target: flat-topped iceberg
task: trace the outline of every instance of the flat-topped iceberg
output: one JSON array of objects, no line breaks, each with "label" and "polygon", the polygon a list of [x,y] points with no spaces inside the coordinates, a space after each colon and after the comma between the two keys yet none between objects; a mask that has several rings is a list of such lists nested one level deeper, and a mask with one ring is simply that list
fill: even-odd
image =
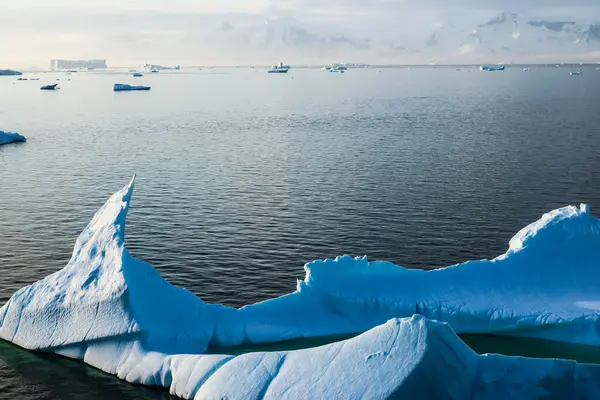
[{"label": "flat-topped iceberg", "polygon": [[22,75],[22,72],[14,70],[8,69],[0,69],[0,76],[13,76]]},{"label": "flat-topped iceberg", "polygon": [[125,84],[120,84],[118,83],[113,85],[115,86],[113,87],[114,91],[146,91],[151,89],[151,87],[147,86],[136,86]]},{"label": "flat-topped iceberg", "polygon": [[505,70],[505,66],[501,65],[484,65],[480,66],[480,68],[481,71],[503,71]]},{"label": "flat-topped iceberg", "polygon": [[5,132],[0,130],[0,145],[6,144],[14,142],[25,142],[26,138],[23,136],[17,133]]},{"label": "flat-topped iceberg", "polygon": [[[306,277],[292,294],[238,309],[205,303],[188,291],[172,286],[149,264],[131,257],[124,245],[125,221],[134,185],[133,180],[99,210],[77,240],[71,260],[64,269],[15,293],[0,311],[0,337],[28,349],[40,349],[78,359],[130,382],[169,387],[172,393],[185,398],[241,398],[404,398],[418,392],[420,398],[505,398],[510,395],[530,398],[549,393],[559,395],[563,389],[576,397],[594,398],[600,395],[599,367],[578,365],[574,362],[476,355],[454,333],[488,333],[547,339],[562,342],[599,346],[597,284],[600,277],[600,221],[593,217],[586,206],[561,208],[547,214],[511,239],[508,252],[493,260],[474,261],[434,271],[408,270],[387,262],[375,262],[347,256],[306,264]],[[291,351],[249,353],[240,356],[206,355],[206,349],[362,332],[361,336],[317,348]],[[448,325],[419,318],[396,320],[418,314]]]},{"label": "flat-topped iceberg", "polygon": [[164,66],[153,64],[145,63],[147,64],[142,65],[141,68],[143,70],[150,71],[171,70],[180,70],[180,66],[179,65],[173,66]]}]

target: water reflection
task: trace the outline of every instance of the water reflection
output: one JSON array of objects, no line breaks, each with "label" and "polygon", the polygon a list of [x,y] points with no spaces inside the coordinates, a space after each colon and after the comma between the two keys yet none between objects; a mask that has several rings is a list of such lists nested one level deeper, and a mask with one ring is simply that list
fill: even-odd
[{"label": "water reflection", "polygon": [[134,399],[166,400],[175,399],[165,390],[130,384],[80,362],[51,354],[27,351],[7,342],[0,340],[0,392],[2,398],[23,399],[71,399],[75,400]]}]

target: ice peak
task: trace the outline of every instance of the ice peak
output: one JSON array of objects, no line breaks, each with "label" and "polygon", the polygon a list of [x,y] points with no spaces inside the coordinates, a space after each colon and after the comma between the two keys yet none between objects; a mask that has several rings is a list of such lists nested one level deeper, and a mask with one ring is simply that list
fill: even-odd
[{"label": "ice peak", "polygon": [[580,238],[585,238],[589,241],[600,242],[600,221],[591,217],[589,207],[585,204],[581,204],[579,208],[572,206],[565,207],[551,211],[545,214],[537,221],[527,226],[517,233],[510,241],[510,247],[509,251],[519,251],[527,247],[536,246],[545,249],[555,248],[559,246],[567,245],[567,242],[576,241]]},{"label": "ice peak", "polygon": [[[124,239],[125,231],[125,220],[127,215],[134,186],[136,174],[134,174],[129,183],[122,189],[111,196],[102,207],[94,216],[86,228],[78,238],[76,248],[88,240],[91,235],[94,235],[97,242],[98,235],[102,233],[105,237],[105,241],[109,241],[116,239],[122,244]],[[108,231],[112,232],[114,235],[106,235]]]}]

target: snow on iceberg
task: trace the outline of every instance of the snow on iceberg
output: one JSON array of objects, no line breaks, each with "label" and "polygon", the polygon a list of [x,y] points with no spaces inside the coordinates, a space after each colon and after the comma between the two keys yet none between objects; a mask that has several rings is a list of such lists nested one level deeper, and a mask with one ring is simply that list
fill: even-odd
[{"label": "snow on iceberg", "polygon": [[[125,223],[135,179],[111,197],[97,213],[78,238],[70,261],[64,269],[15,293],[0,310],[0,337],[28,349],[40,349],[75,358],[131,382],[169,387],[172,393],[185,398],[401,398],[417,388],[427,398],[498,397],[503,393],[525,396],[568,389],[589,398],[600,394],[599,368],[567,361],[537,360],[497,356],[477,356],[452,332],[514,335],[599,346],[597,283],[600,277],[600,221],[593,217],[586,206],[561,208],[544,215],[541,219],[520,231],[510,242],[509,251],[496,259],[476,261],[434,271],[407,270],[393,264],[346,256],[307,264],[305,281],[299,282],[295,293],[238,309],[205,303],[188,291],[169,285],[150,264],[131,257],[124,245]],[[237,356],[203,354],[209,348],[362,332],[366,332],[352,339],[312,349],[254,353]],[[396,320],[418,314],[450,324],[442,324],[419,317]]]},{"label": "snow on iceberg", "polygon": [[0,130],[0,145],[6,144],[14,142],[25,142],[26,138],[23,136],[17,133],[5,132]]}]

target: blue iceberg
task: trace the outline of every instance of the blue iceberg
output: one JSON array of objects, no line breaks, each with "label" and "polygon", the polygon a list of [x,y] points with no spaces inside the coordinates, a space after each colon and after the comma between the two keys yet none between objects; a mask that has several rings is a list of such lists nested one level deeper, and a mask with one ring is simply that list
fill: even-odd
[{"label": "blue iceberg", "polygon": [[25,142],[26,138],[23,136],[17,133],[5,132],[0,130],[0,145],[6,144],[14,142]]},{"label": "blue iceberg", "polygon": [[58,84],[53,84],[49,85],[45,85],[39,88],[42,90],[55,90],[59,89],[58,86]]},{"label": "blue iceberg", "polygon": [[[535,398],[541,396],[593,398],[600,397],[600,366],[578,364],[573,361],[475,354],[455,333],[484,333],[545,339],[561,342],[599,346],[597,284],[600,277],[600,221],[591,215],[587,206],[567,207],[550,212],[515,235],[507,252],[496,259],[473,261],[434,271],[408,270],[393,264],[346,256],[305,265],[306,277],[291,294],[238,309],[204,302],[190,292],[167,283],[150,264],[132,257],[124,246],[125,224],[135,179],[107,201],[77,239],[71,259],[65,268],[15,293],[0,310],[0,337],[28,349],[44,350],[83,361],[129,382],[168,387],[172,394],[188,399],[227,398],[231,399],[366,398],[425,398]],[[314,348],[291,351],[259,352],[240,355],[210,354],[209,349],[363,332],[354,338]]]},{"label": "blue iceberg", "polygon": [[146,91],[151,89],[151,87],[147,86],[134,86],[126,84],[120,84],[116,83],[118,84],[114,84],[114,91]]},{"label": "blue iceberg", "polygon": [[22,72],[8,69],[0,69],[0,76],[13,76],[22,75]]},{"label": "blue iceberg", "polygon": [[501,65],[482,65],[484,66],[480,66],[480,70],[483,71],[503,71],[505,70],[505,66]]}]

